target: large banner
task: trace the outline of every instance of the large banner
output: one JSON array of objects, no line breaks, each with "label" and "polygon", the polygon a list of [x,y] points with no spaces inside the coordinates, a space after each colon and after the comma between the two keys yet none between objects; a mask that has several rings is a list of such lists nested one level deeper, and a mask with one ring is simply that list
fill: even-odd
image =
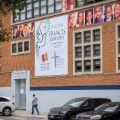
[{"label": "large banner", "polygon": [[61,75],[68,74],[68,26],[67,19],[68,19],[67,15],[59,17],[50,19],[49,19],[41,21],[35,22],[35,76],[46,76],[57,75]]},{"label": "large banner", "polygon": [[18,38],[24,37],[28,37],[32,35],[34,35],[34,22],[32,23],[28,23],[17,25],[13,27],[13,32],[12,37],[13,39]]},{"label": "large banner", "polygon": [[93,8],[89,8],[91,9],[75,12],[73,14],[73,12],[69,14],[68,19],[68,27],[71,29],[76,27],[80,27],[80,28],[87,25],[95,24],[99,23],[106,22],[114,20],[120,19],[120,2],[118,2],[118,3],[106,5],[107,6],[97,6]]},{"label": "large banner", "polygon": [[64,12],[65,11],[72,10],[74,6],[73,3],[74,5],[74,0],[62,0],[62,11]]}]

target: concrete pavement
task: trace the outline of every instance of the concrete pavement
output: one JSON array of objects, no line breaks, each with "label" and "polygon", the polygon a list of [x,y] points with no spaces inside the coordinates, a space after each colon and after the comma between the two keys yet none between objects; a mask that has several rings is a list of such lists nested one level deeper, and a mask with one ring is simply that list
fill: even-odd
[{"label": "concrete pavement", "polygon": [[13,116],[25,117],[30,118],[36,118],[43,119],[47,119],[47,113],[40,113],[39,115],[36,113],[32,115],[30,112],[23,110],[16,110],[13,114],[12,112]]}]

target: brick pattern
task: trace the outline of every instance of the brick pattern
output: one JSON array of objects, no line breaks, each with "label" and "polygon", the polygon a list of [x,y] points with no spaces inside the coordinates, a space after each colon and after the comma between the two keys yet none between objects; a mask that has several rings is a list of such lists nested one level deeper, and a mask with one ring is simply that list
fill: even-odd
[{"label": "brick pattern", "polygon": [[[31,36],[30,39],[30,52],[31,53],[27,54],[12,56],[11,53],[11,43],[13,40],[8,41],[10,42],[6,42],[2,43],[2,56],[0,59],[1,59],[2,69],[1,69],[4,74],[1,73],[0,76],[0,86],[11,86],[11,75],[7,73],[8,71],[25,70],[30,70],[30,85],[31,87],[40,86],[71,86],[98,85],[120,85],[120,75],[118,74],[116,74],[116,51],[115,24],[120,21],[118,20],[113,20],[115,21],[100,23],[102,24],[96,24],[82,27],[82,29],[85,28],[97,26],[102,26],[102,37],[103,57],[103,74],[97,75],[88,75],[74,76],[73,73],[73,31],[79,29],[81,28],[79,28],[69,29],[68,34],[68,71],[68,75],[64,76],[46,77],[42,77],[36,78],[35,75],[35,67],[34,69],[35,59],[34,41],[34,36]],[[7,28],[11,27],[11,18],[10,20],[11,15],[9,15],[4,18],[3,19],[5,27]],[[15,41],[24,39],[26,38],[18,38],[13,41]]]}]

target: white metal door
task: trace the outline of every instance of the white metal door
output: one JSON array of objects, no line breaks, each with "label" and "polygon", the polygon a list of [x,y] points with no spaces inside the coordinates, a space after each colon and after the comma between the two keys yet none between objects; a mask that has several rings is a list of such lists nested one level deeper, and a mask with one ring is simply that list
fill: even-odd
[{"label": "white metal door", "polygon": [[20,81],[20,108],[23,109],[21,108],[25,109],[26,107],[26,81],[27,80],[23,79],[21,80]]},{"label": "white metal door", "polygon": [[25,109],[26,107],[26,80],[24,79],[18,79],[16,80],[15,81],[15,98],[16,108],[19,109]]}]

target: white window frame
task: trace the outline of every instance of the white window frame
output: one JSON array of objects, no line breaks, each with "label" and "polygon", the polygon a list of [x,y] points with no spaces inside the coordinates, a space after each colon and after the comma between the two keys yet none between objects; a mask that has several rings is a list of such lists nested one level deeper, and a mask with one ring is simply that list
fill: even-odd
[{"label": "white window frame", "polygon": [[120,72],[118,65],[118,61],[119,63],[118,59],[120,56],[120,54],[118,54],[118,41],[120,41],[120,38],[118,38],[118,26],[120,26],[120,22],[116,23],[116,33],[115,31],[116,35],[116,73],[120,73]]},{"label": "white window frame", "polygon": [[[103,52],[102,47],[102,26],[98,26],[96,27],[87,28],[83,29],[75,30],[73,33],[73,75],[80,75],[95,74],[102,74],[103,72],[103,63],[102,56]],[[84,40],[83,32],[85,31],[91,31],[91,42],[87,42],[85,43],[83,42]],[[94,30],[96,29],[100,29],[100,41],[93,41],[93,30]],[[100,56],[93,56],[93,45],[97,44],[95,45],[100,44]],[[93,68],[93,60],[94,60],[96,59],[100,59],[100,71],[94,71]],[[84,57],[84,46],[88,46],[86,45],[91,45],[91,56],[89,57]],[[82,48],[82,57],[80,58],[75,58],[75,47],[78,47],[76,46],[81,46]],[[91,71],[86,72],[85,70],[84,72],[84,64],[83,64],[85,60],[91,60]],[[78,61],[76,60],[80,61],[79,60],[82,61],[82,71],[80,72],[75,72],[75,61]],[[82,42],[78,44],[75,44],[75,33],[77,33],[80,32],[82,33]]]},{"label": "white window frame", "polygon": [[[26,39],[24,40],[20,40],[13,42],[11,42],[11,55],[17,55],[30,53],[30,39]],[[24,51],[24,43],[28,41],[29,43],[29,50],[28,51]],[[22,47],[22,52],[19,52],[18,49],[18,43],[21,42],[22,42],[23,46]],[[16,53],[12,53],[12,44],[16,44]]]}]

